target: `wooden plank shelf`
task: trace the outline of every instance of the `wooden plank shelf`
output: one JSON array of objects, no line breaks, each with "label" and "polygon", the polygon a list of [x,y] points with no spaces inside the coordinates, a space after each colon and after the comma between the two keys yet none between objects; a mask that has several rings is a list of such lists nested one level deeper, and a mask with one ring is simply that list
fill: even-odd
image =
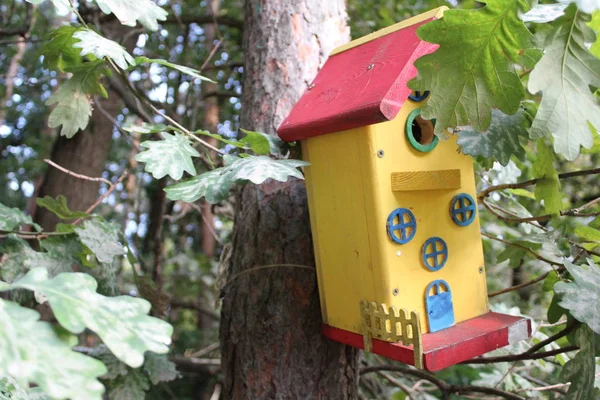
[{"label": "wooden plank shelf", "polygon": [[[451,327],[438,332],[424,334],[422,338],[424,370],[437,371],[525,339],[531,336],[531,321],[525,318],[490,312],[481,316],[457,324]],[[401,344],[385,342],[374,338],[373,343],[373,353],[410,365],[414,365],[414,356],[412,346],[405,346]],[[361,349],[365,346],[362,335],[322,324],[322,334],[332,340]]]}]

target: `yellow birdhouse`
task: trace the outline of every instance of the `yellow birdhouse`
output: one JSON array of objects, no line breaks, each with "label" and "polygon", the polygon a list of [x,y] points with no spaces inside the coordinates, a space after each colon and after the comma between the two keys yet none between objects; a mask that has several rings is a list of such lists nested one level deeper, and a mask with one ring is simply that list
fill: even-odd
[{"label": "yellow birdhouse", "polygon": [[305,170],[323,321],[323,332],[328,338],[433,371],[455,364],[530,336],[529,320],[490,312],[488,308],[484,259],[477,213],[476,192],[472,159],[460,152],[454,136],[442,141],[434,135],[434,120],[421,119],[420,110],[430,93],[411,92],[406,83],[418,73],[413,64],[416,59],[435,50],[437,46],[420,40],[415,32],[419,26],[442,15],[444,8],[438,8],[349,43],[335,50],[278,130],[280,137],[287,141],[301,141],[303,156],[311,164]]}]

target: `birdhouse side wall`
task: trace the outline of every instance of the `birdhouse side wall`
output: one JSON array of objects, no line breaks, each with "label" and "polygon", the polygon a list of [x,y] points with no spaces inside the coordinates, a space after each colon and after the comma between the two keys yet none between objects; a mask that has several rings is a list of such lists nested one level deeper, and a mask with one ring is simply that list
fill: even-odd
[{"label": "birdhouse side wall", "polygon": [[372,126],[368,126],[311,138],[302,141],[303,158],[311,163],[305,170],[308,197],[322,311],[324,323],[342,329],[361,334],[360,300],[382,301],[389,288],[380,268],[378,247],[374,242],[373,231],[379,223],[375,220],[375,200],[372,185],[374,174],[373,155],[376,151],[371,142],[375,133]]}]

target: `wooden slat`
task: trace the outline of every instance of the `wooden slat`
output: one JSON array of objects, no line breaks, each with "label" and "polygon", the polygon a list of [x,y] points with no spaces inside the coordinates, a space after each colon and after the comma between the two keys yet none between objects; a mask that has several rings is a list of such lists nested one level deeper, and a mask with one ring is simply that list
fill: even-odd
[{"label": "wooden slat", "polygon": [[391,183],[392,191],[396,192],[403,191],[417,191],[432,190],[459,189],[461,186],[461,175],[459,169],[449,169],[447,170],[425,171],[397,172],[392,173],[391,178]]},{"label": "wooden slat", "polygon": [[[490,312],[483,315],[460,323],[439,332],[422,334],[422,343],[413,347],[397,343],[391,343],[372,338],[372,352],[407,364],[414,365],[420,360],[415,355],[415,351],[419,352],[419,346],[423,353],[423,365],[417,367],[432,371],[437,371],[527,338],[531,335],[531,321],[525,318]],[[364,345],[363,336],[357,333],[347,331],[323,324],[322,333],[329,339],[361,349]]]}]

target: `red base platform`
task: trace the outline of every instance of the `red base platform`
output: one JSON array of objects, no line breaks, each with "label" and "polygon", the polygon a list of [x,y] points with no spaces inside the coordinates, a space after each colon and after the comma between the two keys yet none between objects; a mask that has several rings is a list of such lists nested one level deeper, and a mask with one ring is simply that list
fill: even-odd
[{"label": "red base platform", "polygon": [[[437,371],[484,354],[491,351],[525,339],[531,336],[531,323],[529,319],[502,314],[490,312],[479,317],[464,321],[444,330],[433,333],[427,333],[422,336],[422,341],[424,368],[429,371]],[[385,342],[374,338],[373,343],[373,353],[407,364],[414,365],[414,355],[412,346],[405,346],[401,344]],[[364,343],[362,335],[322,324],[322,334],[332,340],[358,348],[363,349]]]}]

